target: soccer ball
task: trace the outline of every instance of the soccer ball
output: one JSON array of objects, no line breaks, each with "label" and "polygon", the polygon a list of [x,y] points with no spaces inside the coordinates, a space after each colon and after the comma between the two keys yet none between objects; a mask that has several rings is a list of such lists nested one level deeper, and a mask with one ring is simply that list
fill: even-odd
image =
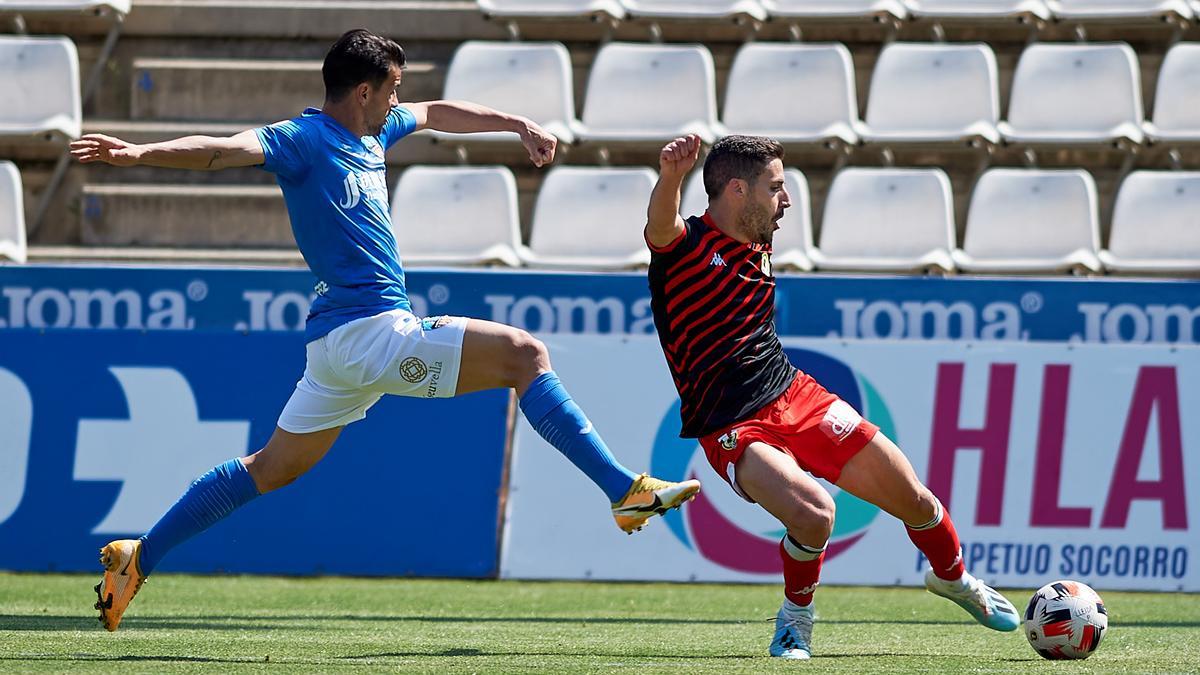
[{"label": "soccer ball", "polygon": [[1032,596],[1024,616],[1024,631],[1031,645],[1038,654],[1047,659],[1085,659],[1097,649],[1108,626],[1107,612],[1099,595],[1087,585],[1077,581],[1061,580],[1045,585]]}]

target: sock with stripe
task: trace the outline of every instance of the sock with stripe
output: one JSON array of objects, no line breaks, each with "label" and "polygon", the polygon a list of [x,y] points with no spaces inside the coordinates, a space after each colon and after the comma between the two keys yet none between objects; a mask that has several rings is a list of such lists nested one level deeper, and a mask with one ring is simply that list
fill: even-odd
[{"label": "sock with stripe", "polygon": [[780,544],[780,556],[783,561],[785,593],[786,600],[796,606],[803,607],[810,605],[819,582],[820,569],[823,562],[825,547],[815,548],[799,543],[789,535],[785,535]]},{"label": "sock with stripe", "polygon": [[256,485],[241,460],[234,458],[215,467],[195,480],[178,500],[147,533],[141,537],[142,547],[139,561],[142,573],[148,575],[168,551],[206,529],[259,495]]},{"label": "sock with stripe", "polygon": [[929,560],[935,575],[941,579],[951,581],[960,579],[965,571],[961,554],[961,544],[952,520],[939,501],[937,501],[935,515],[929,522],[916,526],[906,524],[906,531],[911,541]]},{"label": "sock with stripe", "polygon": [[563,454],[605,492],[611,502],[616,503],[626,495],[637,476],[618,462],[578,405],[570,397],[554,372],[550,371],[538,376],[520,399],[520,408],[538,434]]}]

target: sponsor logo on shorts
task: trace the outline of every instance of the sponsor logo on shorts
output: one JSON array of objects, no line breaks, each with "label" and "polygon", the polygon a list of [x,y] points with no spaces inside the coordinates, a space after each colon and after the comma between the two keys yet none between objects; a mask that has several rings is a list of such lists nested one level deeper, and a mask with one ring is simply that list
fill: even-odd
[{"label": "sponsor logo on shorts", "polygon": [[424,380],[429,373],[429,369],[425,362],[416,357],[408,357],[402,361],[399,367],[399,372],[402,378],[407,381],[414,384],[418,383]]},{"label": "sponsor logo on shorts", "polygon": [[448,316],[441,316],[437,317],[428,317],[421,320],[422,329],[425,331],[431,331],[448,325],[452,322],[452,318]]},{"label": "sponsor logo on shorts", "polygon": [[429,374],[429,381],[425,395],[426,398],[434,398],[438,395],[440,378],[442,374],[443,366],[443,361],[435,361],[430,365],[428,370]]},{"label": "sponsor logo on shorts", "polygon": [[735,429],[719,437],[718,441],[723,449],[730,451],[735,450],[738,444],[738,431]]},{"label": "sponsor logo on shorts", "polygon": [[820,424],[821,430],[832,440],[837,443],[841,443],[858,428],[863,418],[848,404],[839,399],[830,406]]}]

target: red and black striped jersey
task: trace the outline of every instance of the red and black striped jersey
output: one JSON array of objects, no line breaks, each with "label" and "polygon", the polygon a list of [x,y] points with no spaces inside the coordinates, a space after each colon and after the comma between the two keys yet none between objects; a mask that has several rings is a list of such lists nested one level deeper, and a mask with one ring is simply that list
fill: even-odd
[{"label": "red and black striped jersey", "polygon": [[707,215],[687,219],[685,233],[662,249],[650,246],[652,253],[649,274],[652,308],[657,331],[681,401],[682,437],[701,437],[746,418],[782,394],[795,378],[796,371],[786,356],[774,328],[775,280],[771,272],[769,245],[751,244],[737,241],[720,231]]}]

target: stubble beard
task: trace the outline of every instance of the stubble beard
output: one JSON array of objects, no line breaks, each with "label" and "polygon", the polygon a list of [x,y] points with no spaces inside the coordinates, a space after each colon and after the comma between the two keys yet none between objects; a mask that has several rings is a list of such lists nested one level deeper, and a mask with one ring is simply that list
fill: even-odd
[{"label": "stubble beard", "polygon": [[757,203],[746,204],[739,218],[740,224],[747,237],[754,243],[770,245],[773,240],[773,234],[775,229],[774,214],[768,209]]}]

